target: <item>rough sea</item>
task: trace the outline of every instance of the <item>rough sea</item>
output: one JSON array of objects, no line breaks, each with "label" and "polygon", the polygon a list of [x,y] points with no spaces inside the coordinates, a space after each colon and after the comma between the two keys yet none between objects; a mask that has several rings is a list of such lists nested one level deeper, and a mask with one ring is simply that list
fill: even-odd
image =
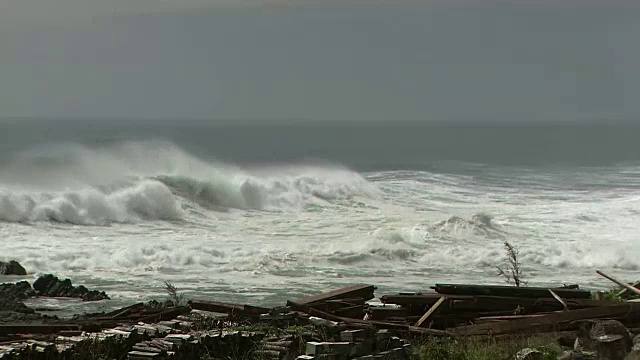
[{"label": "rough sea", "polygon": [[[232,122],[220,123],[173,121],[53,120],[0,122],[0,260],[17,259],[29,272],[28,281],[48,272],[109,294],[113,300],[90,304],[72,300],[38,300],[48,306],[74,313],[115,308],[136,301],[165,298],[164,281],[172,283],[189,298],[271,305],[353,283],[371,283],[378,287],[377,294],[426,290],[437,282],[503,284],[495,268],[505,264],[504,241],[517,246],[528,285],[576,284],[589,289],[609,288],[611,283],[595,274],[597,268],[628,281],[638,280],[640,253],[640,127],[628,125],[442,125],[339,123]],[[24,277],[0,277],[0,281],[18,281]]]}]

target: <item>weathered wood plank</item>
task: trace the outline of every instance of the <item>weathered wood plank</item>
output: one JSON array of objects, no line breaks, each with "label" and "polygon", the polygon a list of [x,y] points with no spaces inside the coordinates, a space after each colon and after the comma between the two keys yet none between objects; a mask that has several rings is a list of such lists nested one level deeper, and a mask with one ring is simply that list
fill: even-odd
[{"label": "weathered wood plank", "polygon": [[[373,299],[374,297],[375,286],[371,285],[360,284],[339,289],[326,293],[308,297],[295,301],[296,304],[307,305],[330,300],[354,298],[361,298],[367,300]],[[286,305],[290,306],[290,303],[295,303],[292,301],[288,301]]]},{"label": "weathered wood plank", "polygon": [[446,297],[442,296],[434,305],[430,307],[428,311],[416,322],[414,326],[419,327],[433,314],[446,299]]},{"label": "weathered wood plank", "polygon": [[0,335],[15,334],[51,334],[56,333],[60,331],[67,330],[80,330],[80,326],[76,324],[2,324],[0,327]]},{"label": "weathered wood plank", "polygon": [[188,302],[192,309],[221,313],[232,315],[245,315],[243,316],[251,315],[255,316],[263,314],[269,313],[270,309],[256,306],[211,301],[195,300]]},{"label": "weathered wood plank", "polygon": [[569,322],[579,320],[603,318],[615,318],[640,315],[640,304],[628,303],[597,308],[574,310],[552,313],[542,316],[535,315],[516,320],[491,323],[487,323],[456,327],[449,330],[458,335],[494,335],[533,331],[546,332],[561,330],[568,330],[565,325]]},{"label": "weathered wood plank", "polygon": [[[452,295],[475,295],[496,296],[513,297],[536,298],[542,298],[549,297],[548,287],[520,287],[510,286],[488,285],[475,285],[453,284],[437,284],[433,287],[439,294]],[[570,288],[550,288],[560,296],[566,299],[588,299],[592,297],[589,291]]]},{"label": "weathered wood plank", "polygon": [[451,337],[454,335],[447,331],[423,328],[403,324],[399,324],[379,321],[365,320],[346,318],[319,311],[308,305],[293,303],[292,301],[290,305],[293,310],[302,311],[307,314],[328,320],[338,322],[342,322],[346,324],[354,324],[380,328],[393,329],[409,332],[415,334],[434,336],[442,336]]}]

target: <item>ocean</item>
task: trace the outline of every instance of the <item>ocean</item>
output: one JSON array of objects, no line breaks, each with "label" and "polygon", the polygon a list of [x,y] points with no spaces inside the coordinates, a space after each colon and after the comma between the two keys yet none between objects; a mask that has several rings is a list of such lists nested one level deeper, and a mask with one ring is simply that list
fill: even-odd
[{"label": "ocean", "polygon": [[111,309],[142,300],[165,298],[164,281],[172,282],[185,297],[275,306],[296,298],[355,283],[371,283],[378,287],[377,294],[423,291],[436,283],[505,284],[495,268],[506,264],[505,241],[518,247],[524,278],[531,286],[574,284],[590,289],[607,289],[611,284],[595,274],[597,268],[628,281],[638,280],[640,258],[640,127],[626,124],[420,124],[257,121],[193,121],[49,120],[0,121],[0,260],[17,259],[29,272],[28,277],[0,277],[0,281],[32,280],[47,272],[108,293],[113,300],[90,304],[72,300],[37,300],[40,305],[68,313]]}]

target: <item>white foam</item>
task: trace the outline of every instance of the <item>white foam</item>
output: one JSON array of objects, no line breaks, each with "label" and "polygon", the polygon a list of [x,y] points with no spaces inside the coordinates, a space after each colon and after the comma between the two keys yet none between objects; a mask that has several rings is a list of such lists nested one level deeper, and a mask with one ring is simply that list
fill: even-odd
[{"label": "white foam", "polygon": [[209,209],[231,208],[265,210],[300,210],[309,204],[319,201],[347,200],[356,197],[375,197],[378,190],[357,173],[336,165],[291,165],[244,169],[215,160],[204,161],[186,153],[172,144],[158,141],[124,143],[105,148],[92,148],[71,144],[48,145],[15,155],[0,170],[0,220],[12,222],[45,220],[90,225],[102,225],[114,222],[133,222],[143,220],[173,220],[181,218],[180,202],[191,202]]},{"label": "white foam", "polygon": [[169,189],[160,182],[147,180],[143,180],[132,185],[107,194],[95,188],[88,188],[83,190],[59,192],[29,193],[23,193],[12,191],[0,190],[0,220],[11,222],[21,222],[52,221],[83,225],[105,225],[115,222],[137,222],[143,220],[179,220],[182,216],[182,210]]}]

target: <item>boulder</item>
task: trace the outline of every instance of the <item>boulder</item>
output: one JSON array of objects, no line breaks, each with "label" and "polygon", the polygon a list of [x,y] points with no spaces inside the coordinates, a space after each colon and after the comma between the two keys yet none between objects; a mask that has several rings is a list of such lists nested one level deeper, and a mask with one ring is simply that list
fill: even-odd
[{"label": "boulder", "polygon": [[582,348],[591,351],[597,351],[599,347],[608,346],[619,346],[623,349],[625,353],[630,350],[632,343],[631,335],[627,328],[620,322],[616,320],[586,320],[581,323],[578,332],[578,340]]},{"label": "boulder", "polygon": [[544,358],[544,353],[541,352],[535,349],[527,348],[525,348],[518,352],[515,356],[515,360],[543,360]]},{"label": "boulder", "polygon": [[572,350],[568,350],[570,351],[565,351],[561,356],[557,357],[557,360],[593,360],[596,358],[595,353],[583,352]]},{"label": "boulder", "polygon": [[24,267],[16,261],[12,260],[7,262],[1,262],[0,260],[0,275],[27,275],[27,273]]},{"label": "boulder", "polygon": [[627,352],[627,348],[626,339],[621,335],[602,335],[593,339],[597,342],[596,348],[597,356],[596,360],[624,360],[626,356]]},{"label": "boulder", "polygon": [[33,286],[38,296],[53,297],[63,297],[80,298],[86,301],[95,301],[109,299],[109,298],[105,293],[94,290],[89,290],[85,287],[81,285],[76,287],[74,287],[69,279],[62,280],[51,274],[48,274],[41,276],[34,282]]},{"label": "boulder", "polygon": [[34,310],[26,306],[22,301],[34,295],[35,293],[28,282],[23,281],[15,284],[0,284],[0,321],[10,321],[21,316],[20,314],[33,314]]}]

